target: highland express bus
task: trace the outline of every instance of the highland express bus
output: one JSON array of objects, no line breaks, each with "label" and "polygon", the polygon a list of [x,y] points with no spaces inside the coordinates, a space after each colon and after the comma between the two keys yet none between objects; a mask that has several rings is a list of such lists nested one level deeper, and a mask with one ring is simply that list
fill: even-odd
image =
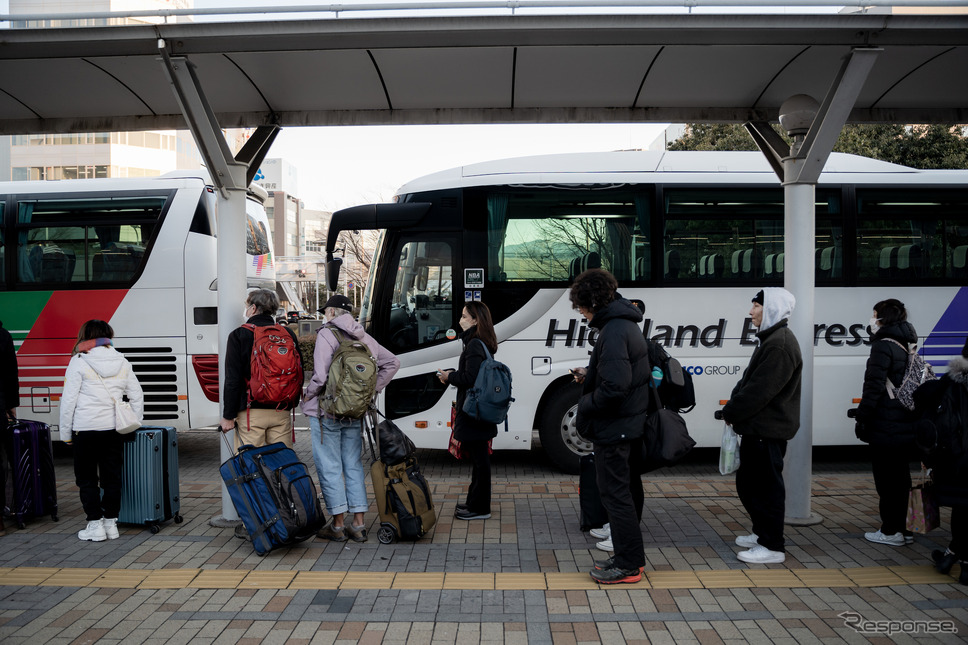
[{"label": "highland express bus", "polygon": [[[529,449],[536,431],[541,447],[558,467],[576,472],[578,456],[592,447],[575,432],[575,411],[579,391],[568,369],[586,365],[594,336],[568,299],[569,281],[586,268],[603,267],[617,276],[622,296],[645,303],[644,335],[666,347],[693,376],[698,403],[685,418],[699,446],[718,446],[722,425],[712,417],[746,367],[756,341],[749,313],[751,297],[763,286],[784,285],[784,211],[782,187],[761,154],[753,152],[615,152],[528,157],[470,165],[423,177],[401,187],[394,203],[354,207],[335,213],[328,233],[331,252],[340,230],[382,229],[360,314],[371,335],[399,356],[402,366],[382,400],[387,413],[420,447],[443,448],[448,444],[450,409],[456,394],[433,377],[436,368],[456,367],[461,347],[454,334],[464,301],[482,299],[494,316],[500,347],[498,356],[513,372],[513,395],[508,432],[498,432],[495,449]],[[870,340],[866,326],[874,303],[890,296],[904,301],[921,339],[921,350],[938,371],[961,349],[968,326],[968,171],[922,171],[850,155],[832,154],[816,189],[814,442],[820,446],[856,443],[846,412],[860,395]],[[338,261],[329,264],[331,282],[338,273]]]},{"label": "highland express bus", "polygon": [[[0,182],[0,320],[13,337],[17,351],[21,404],[17,415],[51,424],[55,441],[64,375],[81,323],[92,318],[107,320],[115,331],[115,346],[130,361],[145,394],[145,422],[186,429],[216,424],[219,420],[216,243],[217,196],[204,173],[177,172],[154,178]],[[252,184],[246,196],[248,286],[276,288],[264,189]]]}]

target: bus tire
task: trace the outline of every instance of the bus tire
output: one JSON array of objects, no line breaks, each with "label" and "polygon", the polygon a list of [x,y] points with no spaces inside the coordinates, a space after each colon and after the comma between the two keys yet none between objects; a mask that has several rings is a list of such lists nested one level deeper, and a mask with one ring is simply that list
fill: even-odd
[{"label": "bus tire", "polygon": [[562,387],[552,394],[545,407],[539,430],[539,435],[542,447],[551,462],[562,471],[572,474],[579,474],[579,461],[581,456],[592,451],[592,444],[578,435],[576,422],[577,412],[577,403],[581,390],[580,384],[571,383]]}]

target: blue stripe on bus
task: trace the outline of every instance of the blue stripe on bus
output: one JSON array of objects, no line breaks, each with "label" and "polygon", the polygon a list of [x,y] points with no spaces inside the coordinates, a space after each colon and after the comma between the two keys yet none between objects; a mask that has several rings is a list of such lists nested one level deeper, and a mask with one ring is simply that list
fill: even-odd
[{"label": "blue stripe on bus", "polygon": [[936,367],[945,367],[951,358],[960,354],[959,349],[963,346],[968,333],[965,326],[968,319],[968,287],[962,287],[958,291],[932,331],[924,342],[924,346],[918,351],[923,355],[932,357],[926,361]]}]

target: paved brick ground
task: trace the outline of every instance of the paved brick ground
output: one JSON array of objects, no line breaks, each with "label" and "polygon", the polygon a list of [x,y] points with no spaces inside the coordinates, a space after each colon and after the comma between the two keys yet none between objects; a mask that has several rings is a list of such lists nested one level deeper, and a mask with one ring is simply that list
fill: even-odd
[{"label": "paved brick ground", "polygon": [[[211,527],[208,520],[221,511],[217,436],[191,431],[180,436],[183,524],[166,524],[157,536],[136,527],[123,527],[120,540],[81,544],[74,535],[84,522],[67,454],[57,456],[61,522],[38,519],[0,539],[0,643],[9,644],[148,642],[153,643],[622,643],[816,643],[888,641],[887,635],[852,630],[840,615],[847,611],[866,621],[898,621],[890,642],[965,642],[968,632],[968,588],[928,567],[930,551],[948,543],[947,512],[941,528],[900,549],[863,541],[862,532],[876,527],[876,498],[861,452],[852,453],[852,460],[815,458],[813,510],[825,518],[821,525],[788,529],[788,560],[782,565],[747,565],[736,561],[733,537],[750,529],[729,477],[719,476],[710,454],[699,454],[687,464],[646,477],[646,510],[642,526],[647,548],[646,580],[641,584],[599,589],[585,573],[602,554],[578,527],[577,478],[554,472],[536,452],[495,454],[493,518],[482,522],[456,522],[451,515],[465,488],[470,469],[440,452],[420,451],[421,464],[433,487],[440,520],[432,534],[420,542],[380,545],[374,537],[364,544],[314,541],[261,558],[229,530]],[[297,451],[311,464],[308,431],[298,432]],[[366,516],[373,536],[379,520],[373,511]],[[924,633],[928,628],[958,630],[948,634]]]}]

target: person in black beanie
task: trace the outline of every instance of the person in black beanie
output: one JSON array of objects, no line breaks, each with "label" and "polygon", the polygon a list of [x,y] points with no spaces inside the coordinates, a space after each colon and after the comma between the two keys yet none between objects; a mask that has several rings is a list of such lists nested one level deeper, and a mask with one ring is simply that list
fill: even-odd
[{"label": "person in black beanie", "polygon": [[968,444],[968,361],[968,339],[959,355],[950,361],[946,372],[940,379],[924,383],[914,393],[915,411],[923,416],[917,427],[917,444],[925,452],[924,463],[931,468],[939,505],[952,507],[950,524],[951,540],[945,551],[938,549],[931,553],[937,571],[947,574],[956,562],[961,561],[960,583],[968,586]]}]

